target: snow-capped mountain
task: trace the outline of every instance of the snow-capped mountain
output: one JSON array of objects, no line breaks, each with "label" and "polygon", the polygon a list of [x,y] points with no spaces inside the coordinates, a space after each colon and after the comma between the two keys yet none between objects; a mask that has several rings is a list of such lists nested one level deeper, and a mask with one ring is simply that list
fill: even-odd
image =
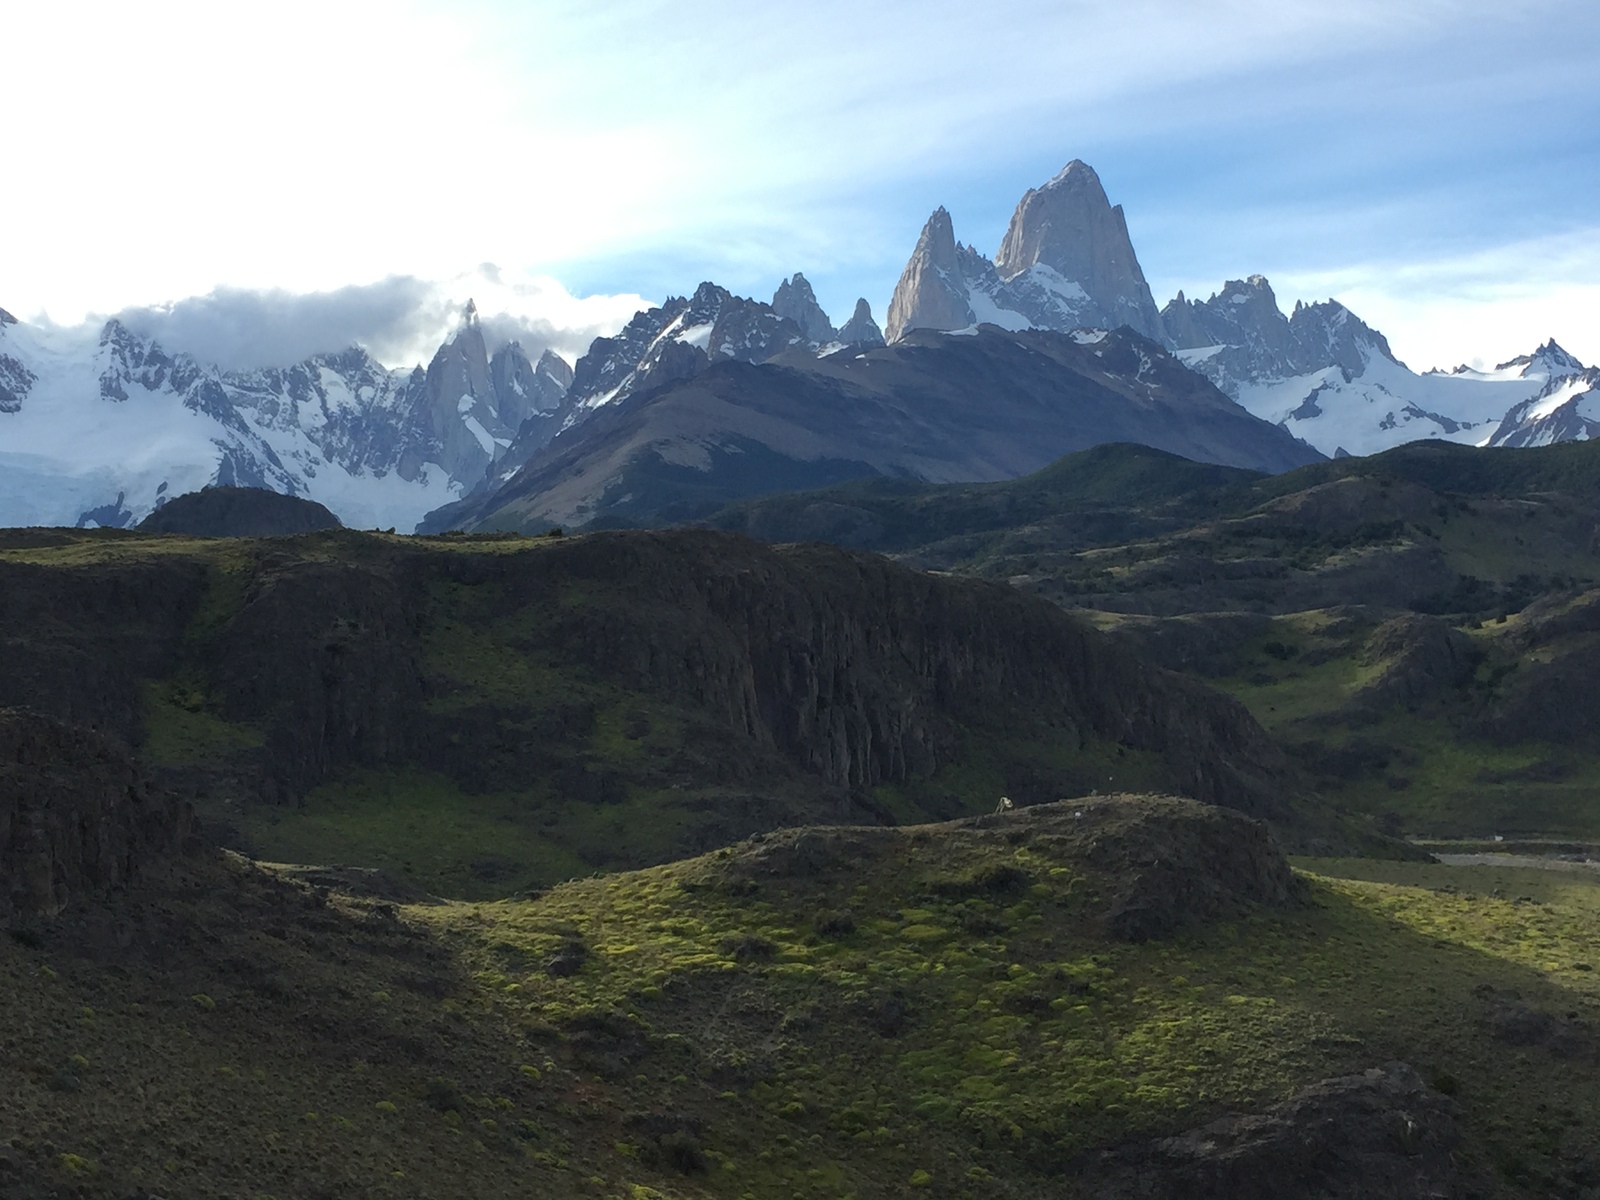
[{"label": "snow-capped mountain", "polygon": [[582,424],[593,415],[638,392],[693,378],[717,362],[762,363],[788,351],[808,357],[844,349],[881,346],[884,342],[865,299],[859,299],[849,323],[836,331],[802,273],[781,282],[771,304],[739,296],[712,282],[703,282],[690,297],[669,297],[662,305],[638,312],[616,336],[596,338],[572,370],[570,381],[549,421],[528,421],[470,493],[481,497],[507,482],[560,432]]},{"label": "snow-capped mountain", "polygon": [[1282,426],[1326,455],[1369,454],[1424,437],[1487,445],[1525,445],[1590,435],[1600,410],[1584,365],[1553,343],[1486,373],[1464,368],[1418,375],[1395,357],[1385,338],[1337,301],[1299,304],[1285,317],[1267,280],[1259,275],[1230,282],[1204,302],[1179,295],[1157,313],[1120,209],[1111,205],[1091,167],[1075,160],[1048,183],[1022,197],[994,261],[956,240],[949,213],[940,207],[927,222],[894,293],[887,330],[891,343],[920,328],[965,333],[986,322],[1009,330],[1128,326],[1163,345],[1253,414]]},{"label": "snow-capped mountain", "polygon": [[703,282],[690,297],[670,297],[661,306],[638,312],[621,332],[612,338],[597,338],[576,365],[570,395],[573,410],[566,422],[571,425],[591,411],[641,389],[696,375],[714,361],[761,362],[788,348],[808,343],[805,334],[797,323],[779,315],[771,305],[736,296],[714,283]]},{"label": "snow-capped mountain", "polygon": [[1476,445],[1525,444],[1496,440],[1509,414],[1582,365],[1552,342],[1538,352],[1484,373],[1469,368],[1417,374],[1394,356],[1385,338],[1336,301],[1297,305],[1289,317],[1282,315],[1267,279],[1258,275],[1229,283],[1207,301],[1187,301],[1181,294],[1161,312],[1167,343],[1193,369],[1205,375],[1254,415],[1279,424],[1329,456],[1372,454],[1417,439],[1434,438]]},{"label": "snow-capped mountain", "polygon": [[892,342],[917,328],[958,331],[986,323],[1013,330],[1034,327],[1065,331],[1081,327],[1129,327],[1149,338],[1160,340],[1160,318],[1129,237],[1122,209],[1110,203],[1094,170],[1076,159],[1043,187],[1029,190],[1019,203],[995,261],[956,241],[950,216],[942,206],[931,215],[898,284],[888,311],[887,338]]},{"label": "snow-capped mountain", "polygon": [[212,484],[261,486],[322,502],[350,526],[411,528],[429,511],[471,489],[523,429],[557,422],[571,371],[548,352],[534,365],[514,342],[490,355],[470,304],[459,329],[424,369],[389,371],[359,348],[313,357],[290,367],[226,372],[165,349],[113,320],[99,331],[46,329],[0,319],[0,525],[132,525],[171,497]]},{"label": "snow-capped mountain", "polygon": [[1600,436],[1600,369],[1586,368],[1552,341],[1531,356],[1521,356],[1499,369],[1523,365],[1523,377],[1534,380],[1543,376],[1546,380],[1537,394],[1510,410],[1488,441],[1489,446],[1520,447],[1546,445],[1563,441],[1589,440]]},{"label": "snow-capped mountain", "polygon": [[845,341],[820,307],[808,281],[799,273],[781,283],[771,304],[737,296],[712,282],[702,282],[691,297],[672,297],[658,307],[638,312],[616,337],[596,339],[576,365],[568,399],[572,410],[563,424],[574,425],[593,410],[639,390],[694,376],[716,361],[760,363],[788,350],[819,352],[856,341],[872,342],[878,331],[865,298],[859,300],[848,327],[851,341]]}]

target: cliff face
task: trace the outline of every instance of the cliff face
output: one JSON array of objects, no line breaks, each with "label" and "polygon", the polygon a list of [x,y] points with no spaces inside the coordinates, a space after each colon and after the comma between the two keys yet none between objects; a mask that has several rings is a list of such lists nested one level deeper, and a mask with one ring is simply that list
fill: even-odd
[{"label": "cliff face", "polygon": [[54,916],[76,900],[128,884],[144,867],[180,851],[194,824],[187,805],[150,787],[124,749],[99,734],[21,709],[0,709],[0,900],[0,916]]},{"label": "cliff face", "polygon": [[1087,296],[1100,318],[1113,327],[1125,324],[1149,338],[1160,339],[1161,324],[1153,298],[1134,251],[1121,205],[1112,207],[1095,172],[1087,164],[1075,159],[1044,187],[1028,190],[1018,205],[994,262],[1001,279],[1009,282],[1033,268],[1045,267],[1061,280],[1074,282]]},{"label": "cliff face", "polygon": [[[1051,605],[1002,585],[923,575],[874,556],[819,546],[769,548],[738,536],[700,531],[599,534],[572,539],[403,541],[343,531],[266,542],[196,543],[194,554],[227,555],[225,561],[185,562],[168,541],[160,570],[125,545],[118,556],[90,567],[0,563],[0,589],[16,611],[55,614],[47,635],[19,639],[28,652],[0,659],[0,698],[32,693],[40,706],[140,745],[169,784],[230,801],[294,802],[349,767],[429,771],[469,793],[541,795],[540,803],[603,806],[653,795],[684,808],[685,842],[648,851],[650,859],[801,820],[891,819],[873,790],[885,784],[924,789],[923,815],[950,816],[992,803],[1001,790],[1027,802],[1131,785],[1160,787],[1262,816],[1293,820],[1294,771],[1237,703],[1137,660]],[[947,770],[980,762],[983,785],[938,784]]]},{"label": "cliff face", "polygon": [[886,336],[892,343],[912,329],[954,330],[971,326],[975,319],[962,281],[950,214],[942,206],[930,216],[896,287],[887,313]]},{"label": "cliff face", "polygon": [[[487,557],[473,565],[521,605],[550,614],[543,636],[554,655],[637,689],[710,711],[730,729],[768,746],[828,784],[859,788],[924,776],[957,760],[967,732],[985,727],[1078,749],[1094,738],[1161,755],[1184,794],[1263,815],[1280,814],[1290,772],[1273,745],[1237,703],[1124,655],[1053,606],[1000,585],[925,575],[873,556],[817,545],[771,548],[722,534],[681,532],[596,534],[529,555]],[[559,604],[563,589],[576,589],[591,600],[581,609]]]}]

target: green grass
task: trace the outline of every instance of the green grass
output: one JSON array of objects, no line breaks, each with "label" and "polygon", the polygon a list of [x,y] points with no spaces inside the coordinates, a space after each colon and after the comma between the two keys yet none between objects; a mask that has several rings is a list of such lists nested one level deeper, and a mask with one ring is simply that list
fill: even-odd
[{"label": "green grass", "polygon": [[570,846],[550,834],[561,819],[537,794],[468,796],[445,776],[420,772],[351,772],[338,781],[314,789],[298,807],[251,806],[233,817],[260,858],[270,861],[319,864],[340,863],[379,868],[442,896],[481,899],[542,886],[593,871]]},{"label": "green grass", "polygon": [[[0,938],[0,1017],[28,1035],[15,1049],[0,1110],[30,1154],[48,1135],[60,1183],[93,1162],[108,1187],[203,1195],[295,1194],[294,1178],[315,1170],[352,1196],[515,1195],[513,1181],[551,1198],[770,1200],[906,1195],[916,1178],[935,1196],[1040,1200],[1074,1194],[1061,1174],[1085,1152],[1193,1127],[1224,1112],[1255,1111],[1325,1078],[1404,1060],[1460,1105],[1462,1164],[1490,1179],[1499,1198],[1582,1194],[1575,1181],[1600,1149],[1600,1081],[1581,1052],[1498,1039],[1491,1018],[1508,1006],[1532,1009],[1576,1029],[1599,1018],[1600,882],[1586,872],[1345,860],[1299,860],[1305,902],[1191,927],[1170,940],[1132,944],[1109,939],[1100,920],[1128,879],[1069,825],[1013,839],[1003,821],[984,831],[938,827],[834,833],[860,857],[793,874],[763,867],[766,839],[690,861],[564,884],[534,899],[402,908],[397,923],[360,902],[264,889],[240,906],[225,880],[175,887],[161,909],[230,933],[238,958],[198,958],[181,978],[140,966],[116,973]],[[575,974],[545,967],[582,946]],[[51,1085],[66,1070],[80,1091]]]},{"label": "green grass", "polygon": [[[941,894],[930,882],[980,871],[996,851],[969,852],[931,838],[865,874],[812,887],[776,883],[734,896],[705,881],[705,862],[568,885],[533,903],[443,910],[428,918],[467,943],[484,1001],[560,1029],[608,1021],[654,1048],[621,1079],[602,1071],[594,1084],[655,1105],[699,1102],[713,1113],[705,1144],[727,1164],[726,1195],[836,1195],[841,1184],[874,1195],[924,1169],[948,1195],[989,1195],[985,1181],[1051,1171],[1088,1148],[1192,1125],[1212,1112],[1270,1104],[1315,1079],[1400,1058],[1453,1088],[1470,1116],[1465,1158],[1537,1193],[1560,1169],[1544,1127],[1559,1120],[1568,1153],[1600,1133],[1600,1091],[1585,1065],[1495,1042],[1478,1021],[1487,989],[1546,1010],[1600,1015],[1600,979],[1579,964],[1600,963],[1599,891],[1588,881],[1517,880],[1512,886],[1549,903],[1493,898],[1504,877],[1444,891],[1451,867],[1310,861],[1311,906],[1201,928],[1168,943],[1115,944],[1094,933],[1108,881],[1083,865],[1020,845],[998,853],[1031,881],[1017,896]],[[551,979],[535,965],[577,938],[591,951],[578,977]],[[913,1014],[894,1038],[873,1031],[860,1015],[895,997]],[[850,909],[855,930],[843,937],[819,937],[813,913]],[[755,959],[737,951],[752,938],[767,949]]]},{"label": "green grass", "polygon": [[[1488,655],[1474,683],[1461,693],[1409,710],[1396,704],[1363,713],[1362,690],[1380,677],[1387,664],[1365,660],[1362,648],[1371,623],[1333,620],[1325,609],[1274,617],[1270,629],[1239,648],[1237,671],[1212,683],[1242,701],[1262,725],[1315,773],[1318,791],[1332,804],[1416,836],[1448,838],[1506,836],[1600,837],[1600,759],[1581,748],[1533,742],[1500,746],[1473,734],[1467,724],[1477,704],[1487,697],[1504,633],[1516,627],[1516,619],[1468,631]],[[1324,766],[1342,758],[1353,765],[1339,770]]]},{"label": "green grass", "polygon": [[265,739],[261,731],[249,725],[227,721],[209,710],[209,700],[202,681],[192,675],[182,674],[146,684],[144,716],[146,740],[142,748],[143,757],[154,765],[166,767],[189,766],[248,751],[263,746]]}]

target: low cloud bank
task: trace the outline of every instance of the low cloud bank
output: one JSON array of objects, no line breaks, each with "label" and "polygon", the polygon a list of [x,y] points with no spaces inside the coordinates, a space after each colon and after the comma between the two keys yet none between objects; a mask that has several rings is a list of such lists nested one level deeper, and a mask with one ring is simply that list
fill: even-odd
[{"label": "low cloud bank", "polygon": [[596,337],[612,334],[649,301],[635,294],[574,297],[557,281],[542,276],[510,281],[490,263],[470,273],[442,283],[403,275],[326,292],[306,293],[224,287],[165,305],[129,308],[115,315],[133,331],[155,338],[163,347],[230,370],[290,365],[314,355],[360,345],[386,366],[403,367],[425,362],[459,327],[465,301],[474,300],[491,351],[515,339],[534,359],[547,348],[574,362]]}]

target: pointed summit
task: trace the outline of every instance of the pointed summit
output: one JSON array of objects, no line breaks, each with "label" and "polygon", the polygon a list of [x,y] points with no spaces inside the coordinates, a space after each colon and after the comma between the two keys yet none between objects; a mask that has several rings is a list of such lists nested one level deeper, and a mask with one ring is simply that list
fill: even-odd
[{"label": "pointed summit", "polygon": [[888,310],[886,333],[890,341],[895,341],[912,329],[952,330],[965,328],[975,323],[968,292],[962,279],[950,215],[942,205],[930,216],[897,285]]},{"label": "pointed summit", "polygon": [[1074,286],[1084,292],[1098,315],[1086,311],[1082,316],[1113,327],[1127,324],[1145,336],[1159,339],[1161,327],[1154,300],[1133,249],[1121,206],[1112,207],[1094,170],[1079,160],[1074,160],[1040,189],[1030,189],[1019,203],[995,260],[1000,278],[1008,284],[1030,270],[1048,288],[1064,292]]},{"label": "pointed summit", "polygon": [[852,317],[838,330],[837,340],[847,346],[876,347],[884,344],[883,334],[873,317],[869,303],[864,297],[857,301]]},{"label": "pointed summit", "polygon": [[478,310],[474,300],[469,298],[462,312],[462,327],[476,327],[479,323]]},{"label": "pointed summit", "polygon": [[1521,377],[1528,379],[1538,375],[1551,380],[1584,372],[1586,368],[1583,363],[1564,349],[1552,338],[1530,355],[1523,355],[1498,365],[1495,370],[1505,371],[1518,366],[1522,367]]},{"label": "pointed summit", "polygon": [[779,316],[792,320],[802,331],[808,340],[820,346],[835,341],[835,331],[830,320],[817,301],[812,287],[802,274],[797,272],[793,277],[780,283],[772,301],[772,307]]}]

